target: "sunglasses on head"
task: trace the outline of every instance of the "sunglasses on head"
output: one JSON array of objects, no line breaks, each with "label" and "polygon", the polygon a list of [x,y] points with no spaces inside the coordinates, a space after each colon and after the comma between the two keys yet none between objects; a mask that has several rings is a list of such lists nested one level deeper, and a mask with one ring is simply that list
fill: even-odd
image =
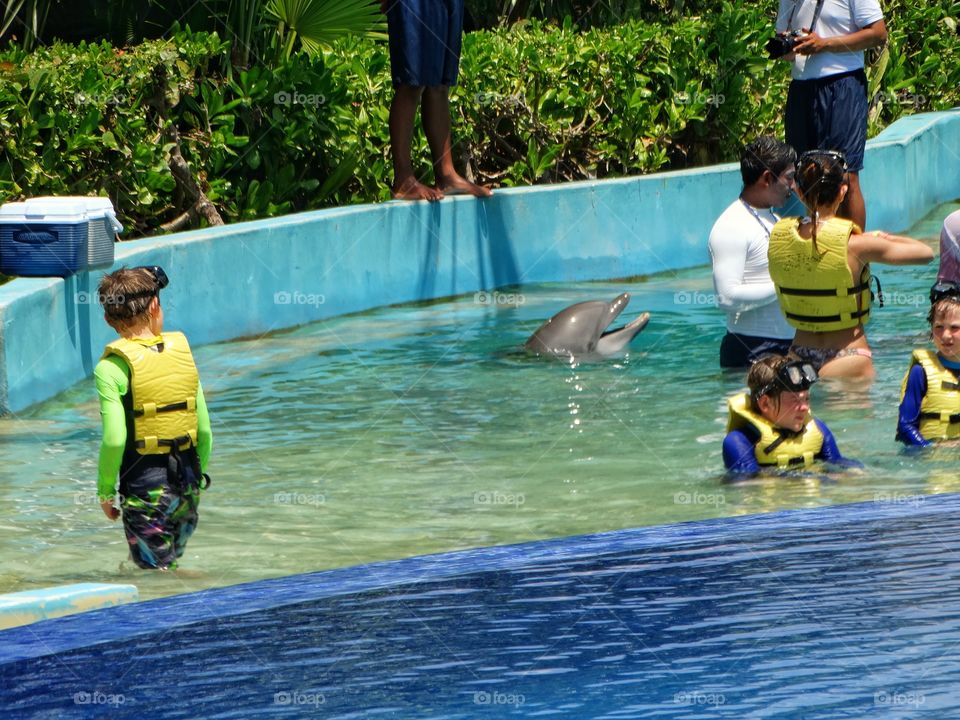
[{"label": "sunglasses on head", "polygon": [[960,285],[950,281],[939,281],[930,288],[930,302],[933,304],[947,297],[956,297],[960,298]]},{"label": "sunglasses on head", "polygon": [[775,390],[795,392],[805,391],[818,380],[818,373],[811,363],[795,361],[784,365],[778,370],[774,380],[761,388],[757,393],[757,397],[768,394]]},{"label": "sunglasses on head", "polygon": [[816,149],[802,153],[798,159],[797,164],[797,168],[806,161],[812,161],[819,165],[818,158],[830,158],[840,162],[844,173],[848,171],[848,167],[845,155],[841,151]]}]

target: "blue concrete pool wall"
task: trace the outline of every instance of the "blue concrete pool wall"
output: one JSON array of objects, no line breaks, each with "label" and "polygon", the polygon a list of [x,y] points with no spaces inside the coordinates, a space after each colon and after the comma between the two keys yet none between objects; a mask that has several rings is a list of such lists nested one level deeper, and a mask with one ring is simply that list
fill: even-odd
[{"label": "blue concrete pool wall", "polygon": [[[260,337],[270,332],[378,306],[459,295],[514,285],[628,277],[707,264],[706,236],[716,217],[741,189],[737,165],[723,165],[633,178],[498,190],[490,200],[456,197],[437,203],[389,203],[338,208],[118,244],[116,265],[163,265],[172,280],[163,297],[167,328],[183,330],[195,346],[242,337]],[[104,345],[113,337],[93,296],[102,270],[66,278],[20,278],[0,287],[0,413],[16,412],[54,395],[90,375]],[[900,232],[917,222],[932,206],[960,197],[960,110],[907,117],[869,143],[863,183],[871,226]]]}]

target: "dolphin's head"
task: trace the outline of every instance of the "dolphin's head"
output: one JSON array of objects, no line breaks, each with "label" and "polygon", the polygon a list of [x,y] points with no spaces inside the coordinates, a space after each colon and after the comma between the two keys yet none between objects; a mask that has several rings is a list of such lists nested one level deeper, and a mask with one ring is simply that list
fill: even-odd
[{"label": "dolphin's head", "polygon": [[629,303],[630,294],[623,293],[610,302],[600,301],[586,301],[569,306],[546,321],[526,342],[525,348],[535,353],[578,358],[591,355],[607,356],[623,351],[629,343],[646,325],[649,320],[649,313],[644,313],[626,326],[612,330],[607,330]]}]

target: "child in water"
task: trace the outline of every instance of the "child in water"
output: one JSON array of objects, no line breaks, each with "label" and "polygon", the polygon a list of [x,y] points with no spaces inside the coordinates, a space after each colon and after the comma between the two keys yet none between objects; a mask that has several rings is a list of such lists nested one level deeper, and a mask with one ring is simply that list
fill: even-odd
[{"label": "child in water", "polygon": [[731,474],[742,476],[756,475],[763,468],[777,468],[808,467],[816,461],[860,467],[860,463],[843,458],[828,427],[810,414],[809,388],[819,377],[811,364],[794,360],[782,355],[767,355],[756,361],[749,370],[747,380],[749,391],[728,399],[729,414],[726,437],[723,442],[724,465]]},{"label": "child in water", "polygon": [[910,367],[902,383],[897,433],[897,440],[911,446],[928,446],[939,440],[960,438],[960,325],[960,286],[952,282],[938,282],[931,290],[931,306],[928,317],[936,353],[923,349],[913,350]]},{"label": "child in water", "polygon": [[[99,399],[103,431],[98,470],[98,495],[104,514],[113,521],[121,515],[132,559],[141,568],[166,570],[174,568],[198,522],[197,507],[200,493],[210,482],[204,472],[213,445],[209,418],[199,378],[188,343],[181,332],[163,332],[163,312],[158,294],[169,282],[161,267],[123,268],[103,277],[98,290],[106,321],[121,337],[107,345],[94,373]],[[120,511],[115,506],[119,478]]]}]

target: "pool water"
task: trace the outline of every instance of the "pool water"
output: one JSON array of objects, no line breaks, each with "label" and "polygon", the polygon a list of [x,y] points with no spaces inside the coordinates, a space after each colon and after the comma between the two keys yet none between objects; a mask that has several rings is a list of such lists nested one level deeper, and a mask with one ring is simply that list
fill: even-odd
[{"label": "pool water", "polygon": [[[937,270],[935,264],[921,268],[877,267],[888,302],[867,328],[880,376],[870,389],[857,391],[821,384],[814,387],[814,411],[831,426],[842,452],[866,462],[865,471],[828,476],[811,474],[732,485],[724,483],[720,444],[724,432],[726,396],[743,388],[743,375],[717,369],[717,348],[724,331],[722,316],[713,306],[709,267],[623,281],[530,286],[427,304],[382,308],[259,338],[198,348],[195,353],[211,412],[214,433],[213,484],[202,502],[200,524],[177,574],[142,573],[128,564],[122,529],[104,518],[94,495],[100,419],[91,380],[15,416],[0,418],[4,462],[0,468],[0,495],[6,507],[0,525],[0,593],[74,582],[135,582],[144,599],[257,579],[429,553],[680,521],[876,499],[913,504],[924,493],[960,490],[956,448],[939,448],[918,457],[893,442],[900,383],[912,348],[927,346],[927,292]],[[647,310],[653,317],[626,357],[576,366],[524,357],[516,351],[541,322],[570,303],[593,298],[611,299],[624,290],[634,295],[623,320]],[[912,232],[936,245],[940,222],[957,204],[938,208]],[[166,326],[175,330],[181,308],[170,307]]]},{"label": "pool water", "polygon": [[949,718],[960,717],[958,646],[960,635],[960,495],[926,497],[914,507],[871,503],[641,529],[408,560],[295,577],[109,609],[0,632],[0,698],[7,718],[248,718],[271,717],[481,719],[490,717],[728,719]]}]

